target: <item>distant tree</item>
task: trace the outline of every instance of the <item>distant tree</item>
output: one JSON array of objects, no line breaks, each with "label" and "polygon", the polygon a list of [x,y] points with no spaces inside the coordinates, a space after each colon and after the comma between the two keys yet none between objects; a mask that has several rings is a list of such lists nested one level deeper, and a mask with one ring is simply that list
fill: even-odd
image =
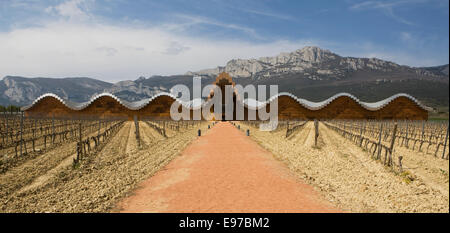
[{"label": "distant tree", "polygon": [[6,107],[5,110],[6,111],[11,113],[15,112],[19,112],[20,111],[20,107],[18,106],[12,105],[10,105]]}]

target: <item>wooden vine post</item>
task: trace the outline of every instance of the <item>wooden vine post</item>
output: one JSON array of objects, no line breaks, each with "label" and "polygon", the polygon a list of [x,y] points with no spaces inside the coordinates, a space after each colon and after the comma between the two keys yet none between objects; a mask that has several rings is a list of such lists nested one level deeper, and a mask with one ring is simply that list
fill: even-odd
[{"label": "wooden vine post", "polygon": [[20,156],[22,156],[23,138],[23,119],[24,115],[22,111],[21,115],[20,128]]},{"label": "wooden vine post", "polygon": [[82,125],[80,121],[78,126],[79,134],[79,141],[77,145],[78,145],[77,148],[77,157],[76,162],[80,162],[79,161],[81,157],[82,149]]},{"label": "wooden vine post", "polygon": [[[345,139],[346,133],[346,121],[344,121],[343,126],[343,135]],[[314,122],[314,125],[316,125],[316,119]],[[316,134],[317,136],[317,133]]]},{"label": "wooden vine post", "polygon": [[98,132],[97,136],[99,139],[101,128],[101,121],[99,118],[98,125]]},{"label": "wooden vine post", "polygon": [[35,151],[35,130],[33,127],[32,132],[32,147],[34,153]]},{"label": "wooden vine post", "polygon": [[137,142],[138,147],[140,147],[141,146],[140,141],[139,127],[139,123],[136,115],[134,115],[135,130],[135,134]]},{"label": "wooden vine post", "polygon": [[[318,123],[317,119],[314,120],[315,136],[315,145],[317,148],[317,143],[319,135],[319,128],[318,130],[319,122]],[[345,128],[345,124],[344,122],[344,126]]]},{"label": "wooden vine post", "polygon": [[402,162],[403,156],[399,156],[398,159],[399,172],[402,173],[403,171],[402,166]]},{"label": "wooden vine post", "polygon": [[447,131],[444,143],[443,153],[442,155],[442,159],[446,158],[445,157],[445,155],[447,144],[447,142],[449,134],[449,129],[450,125],[447,126]]},{"label": "wooden vine post", "polygon": [[360,148],[362,145],[363,139],[362,135],[363,137],[363,130],[365,127],[365,121],[364,124],[363,122],[364,126],[362,125],[361,124],[360,134],[359,138],[360,138],[359,144]]},{"label": "wooden vine post", "polygon": [[52,144],[54,144],[55,136],[55,129],[54,120],[54,116],[53,114],[52,121],[52,138],[51,136],[52,140]]},{"label": "wooden vine post", "polygon": [[407,121],[406,124],[406,133],[404,141],[405,139],[406,141],[406,148],[408,148],[408,139],[409,129],[409,125]]},{"label": "wooden vine post", "polygon": [[[2,133],[2,144],[5,144],[5,135],[6,134]],[[3,113],[4,114],[5,122],[6,125],[4,126],[7,126],[7,120],[6,115],[7,114]]]},{"label": "wooden vine post", "polygon": [[6,123],[6,143],[8,143],[8,135],[9,131],[8,124],[8,113],[7,115],[5,111]]},{"label": "wooden vine post", "polygon": [[378,149],[376,160],[377,158],[377,160],[380,159],[381,151],[382,148],[381,147],[382,134],[383,130],[383,123],[381,123],[380,126],[379,138],[377,147]]},{"label": "wooden vine post", "polygon": [[390,154],[389,152],[389,159],[387,164],[390,165],[392,162],[392,155],[395,141],[396,137],[397,127],[397,123],[394,124],[394,125],[392,138],[389,150]]},{"label": "wooden vine post", "polygon": [[425,130],[425,121],[422,121],[422,130],[421,139],[424,140]]}]

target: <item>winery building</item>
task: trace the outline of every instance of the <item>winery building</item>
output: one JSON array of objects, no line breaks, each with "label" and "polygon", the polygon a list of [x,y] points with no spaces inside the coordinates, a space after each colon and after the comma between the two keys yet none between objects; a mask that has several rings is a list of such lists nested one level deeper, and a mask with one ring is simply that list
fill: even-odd
[{"label": "winery building", "polygon": [[[239,96],[233,95],[233,105],[244,105],[245,120],[247,119],[248,111],[251,110],[259,111],[262,107],[269,107],[274,100],[278,100],[278,114],[279,120],[331,119],[397,119],[420,120],[427,120],[429,108],[423,105],[413,97],[407,94],[397,94],[386,99],[371,103],[363,102],[351,94],[345,93],[340,93],[320,102],[314,102],[299,98],[289,93],[280,93],[264,102],[252,101],[245,101]],[[151,118],[170,119],[170,106],[177,100],[180,104],[180,108],[187,108],[192,113],[195,107],[191,103],[185,103],[177,99],[169,93],[161,93],[151,98],[135,102],[130,102],[122,100],[112,94],[104,93],[93,97],[90,101],[83,103],[75,103],[68,100],[65,100],[54,94],[45,94],[38,98],[30,105],[22,108],[27,116],[46,117],[124,117],[131,119],[135,116],[142,118]],[[219,74],[214,84],[223,89],[226,84],[235,86],[230,76],[226,72]],[[221,104],[225,104],[224,97]],[[212,91],[210,98],[214,95]]]}]

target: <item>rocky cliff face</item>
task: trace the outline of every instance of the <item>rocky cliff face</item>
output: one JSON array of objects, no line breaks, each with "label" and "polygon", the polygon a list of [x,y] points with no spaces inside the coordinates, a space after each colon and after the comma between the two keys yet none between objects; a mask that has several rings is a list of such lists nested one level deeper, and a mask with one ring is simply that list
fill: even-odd
[{"label": "rocky cliff face", "polygon": [[13,76],[6,76],[0,82],[0,104],[5,105],[13,104],[20,105],[28,104],[41,95],[49,92],[54,93],[63,98],[79,102],[87,101],[91,96],[101,92],[113,85],[109,83],[89,78],[64,78],[60,79],[46,78],[28,78]]},{"label": "rocky cliff face", "polygon": [[170,90],[162,86],[152,85],[146,85],[145,83],[146,77],[140,77],[139,79],[132,81],[133,80],[121,81],[114,84],[109,88],[105,89],[104,92],[112,93],[118,97],[125,100],[130,101],[138,101],[155,95],[161,92],[166,92]]},{"label": "rocky cliff face", "polygon": [[[316,47],[308,46],[290,53],[282,53],[274,57],[264,57],[257,59],[251,59],[247,60],[241,59],[234,59],[226,63],[226,66],[194,72],[188,72],[189,75],[200,75],[215,76],[222,71],[226,71],[233,77],[259,79],[273,77],[279,77],[296,74],[300,77],[316,80],[320,80],[329,78],[338,79],[345,78],[350,73],[358,71],[401,72],[413,73],[423,76],[441,76],[441,75],[423,68],[413,68],[406,66],[401,66],[392,62],[382,60],[374,58],[364,58],[342,57],[330,51]],[[448,72],[448,64],[447,66],[447,74]]]},{"label": "rocky cliff face", "polygon": [[31,99],[38,95],[41,92],[42,88],[34,83],[29,81],[25,81],[21,82],[17,80],[12,77],[5,77],[3,80],[5,88],[3,95],[10,100],[14,102],[22,102],[26,100]]}]

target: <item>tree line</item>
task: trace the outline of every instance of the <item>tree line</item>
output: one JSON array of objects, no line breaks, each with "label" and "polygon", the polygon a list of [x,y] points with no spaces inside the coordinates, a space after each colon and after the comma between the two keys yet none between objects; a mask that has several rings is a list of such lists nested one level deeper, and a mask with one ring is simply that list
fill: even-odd
[{"label": "tree line", "polygon": [[10,113],[15,112],[20,112],[20,106],[12,105],[6,106],[0,105],[0,112],[12,112]]}]

